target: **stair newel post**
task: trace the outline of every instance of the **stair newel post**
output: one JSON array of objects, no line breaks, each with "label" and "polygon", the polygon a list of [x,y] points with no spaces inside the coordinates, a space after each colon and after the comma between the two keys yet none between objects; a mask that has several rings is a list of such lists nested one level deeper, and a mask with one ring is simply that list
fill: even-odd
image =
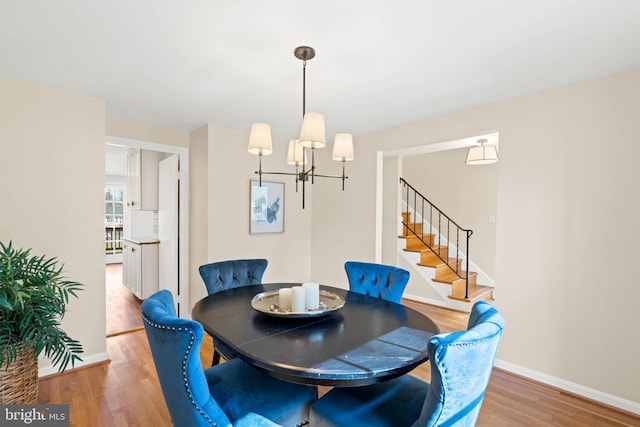
[{"label": "stair newel post", "polygon": [[467,231],[466,234],[466,275],[465,273],[466,279],[465,299],[469,299],[469,261],[470,257],[469,253],[469,249],[470,231]]}]

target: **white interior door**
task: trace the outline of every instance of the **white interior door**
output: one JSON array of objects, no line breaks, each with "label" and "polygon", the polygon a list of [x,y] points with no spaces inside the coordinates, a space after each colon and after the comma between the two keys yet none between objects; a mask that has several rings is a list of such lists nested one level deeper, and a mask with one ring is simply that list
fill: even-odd
[{"label": "white interior door", "polygon": [[158,231],[160,243],[159,248],[159,289],[166,289],[172,292],[176,308],[177,315],[181,316],[180,298],[179,245],[179,195],[179,156],[174,154],[159,162],[158,190],[159,194],[158,205]]}]

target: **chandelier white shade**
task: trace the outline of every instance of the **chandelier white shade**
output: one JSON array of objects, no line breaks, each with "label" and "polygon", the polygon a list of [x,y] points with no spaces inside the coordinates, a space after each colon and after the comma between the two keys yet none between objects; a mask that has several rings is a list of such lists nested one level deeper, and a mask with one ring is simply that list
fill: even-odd
[{"label": "chandelier white shade", "polygon": [[326,145],[324,116],[319,113],[310,113],[312,112],[304,114],[299,142],[303,147],[314,149],[319,148],[324,148]]},{"label": "chandelier white shade", "polygon": [[465,163],[469,165],[483,165],[495,163],[498,161],[498,155],[497,150],[495,146],[486,146],[487,139],[481,139],[477,141],[479,145],[475,146],[469,147],[466,158]]},{"label": "chandelier white shade", "polygon": [[287,164],[295,166],[300,166],[306,164],[306,153],[304,147],[300,145],[299,140],[295,139],[291,139],[289,142],[287,161]]},{"label": "chandelier white shade", "polygon": [[332,156],[333,160],[345,162],[354,160],[354,155],[352,135],[347,133],[340,133],[335,136],[334,146]]},{"label": "chandelier white shade", "polygon": [[272,154],[272,145],[270,125],[265,123],[253,123],[251,129],[248,150],[249,153],[261,156]]}]

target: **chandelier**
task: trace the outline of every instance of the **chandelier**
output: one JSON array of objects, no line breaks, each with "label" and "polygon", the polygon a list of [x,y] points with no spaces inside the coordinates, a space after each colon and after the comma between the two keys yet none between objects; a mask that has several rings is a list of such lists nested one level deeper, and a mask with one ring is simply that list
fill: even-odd
[{"label": "chandelier", "polygon": [[[287,164],[295,166],[295,172],[267,172],[262,170],[262,157],[273,153],[270,125],[266,123],[253,123],[251,129],[248,148],[248,152],[259,156],[259,170],[254,173],[259,175],[260,186],[262,186],[262,175],[288,175],[295,176],[296,193],[300,182],[302,189],[302,208],[305,209],[305,183],[310,180],[313,185],[316,177],[341,179],[343,192],[345,180],[349,178],[345,173],[345,163],[354,160],[353,140],[351,134],[345,133],[339,133],[335,135],[332,159],[336,161],[342,162],[342,175],[329,175],[316,173],[316,169],[314,156],[315,150],[326,146],[324,117],[321,113],[306,112],[306,67],[307,61],[315,57],[315,50],[307,46],[299,46],[294,51],[294,56],[303,61],[303,119],[299,139],[290,139],[288,149]],[[307,155],[307,149],[311,150],[311,162],[309,166]]]}]

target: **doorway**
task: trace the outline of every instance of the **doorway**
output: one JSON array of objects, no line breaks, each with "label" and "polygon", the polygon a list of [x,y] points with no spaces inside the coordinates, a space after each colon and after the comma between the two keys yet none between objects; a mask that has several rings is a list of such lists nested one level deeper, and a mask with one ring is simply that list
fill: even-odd
[{"label": "doorway", "polygon": [[[189,152],[188,148],[116,137],[106,137],[105,146],[107,151],[119,151],[124,154],[124,162],[119,173],[122,181],[126,183],[126,154],[131,148],[157,152],[164,158],[173,157],[177,158],[180,164],[180,174],[178,198],[176,205],[180,205],[180,213],[176,216],[175,261],[171,267],[176,273],[172,289],[178,310],[178,315],[182,317],[188,316],[188,253],[188,181],[189,167],[188,156]],[[123,271],[121,262],[105,266],[107,289],[106,303],[107,307],[107,336],[126,332],[127,328],[134,330],[142,326],[136,323],[140,318],[139,306],[141,302],[122,284]],[[106,183],[113,179],[105,169]],[[131,298],[136,303],[137,307],[131,304]],[[180,237],[177,237],[178,229]]]},{"label": "doorway", "polygon": [[[495,218],[497,191],[497,169],[486,171],[483,166],[466,166],[464,160],[467,148],[477,145],[477,139],[489,139],[493,144],[498,145],[499,135],[498,130],[479,135],[431,144],[377,152],[376,213],[376,262],[397,265],[409,269],[417,280],[411,280],[405,293],[413,299],[436,305],[443,305],[441,295],[424,284],[424,280],[431,284],[430,278],[422,276],[419,270],[414,270],[416,262],[404,256],[404,242],[397,237],[403,233],[400,214],[404,207],[399,182],[399,177],[405,177],[432,202],[445,210],[468,228],[474,231],[471,254],[471,271],[477,272],[479,283],[495,287],[494,275],[495,255]],[[435,229],[441,228],[435,219]],[[426,224],[431,220],[425,217]]]}]

